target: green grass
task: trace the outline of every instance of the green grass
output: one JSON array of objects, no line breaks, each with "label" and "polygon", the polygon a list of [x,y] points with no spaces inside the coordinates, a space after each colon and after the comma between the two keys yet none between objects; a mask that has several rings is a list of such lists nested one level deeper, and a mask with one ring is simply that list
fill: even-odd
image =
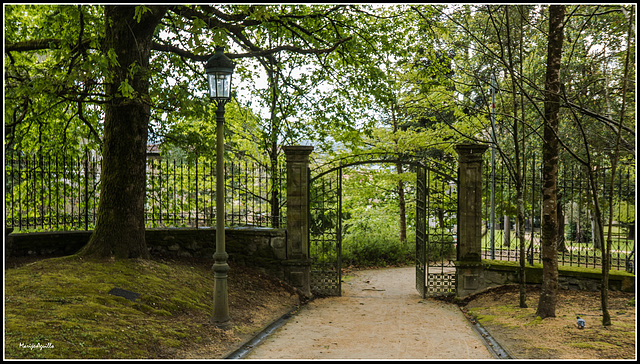
[{"label": "green grass", "polygon": [[530,326],[540,324],[544,322],[540,316],[536,316],[533,320],[524,324],[524,326]]},{"label": "green grass", "polygon": [[[74,256],[44,260],[5,271],[5,358],[37,359],[146,358],[153,357],[152,352],[179,347],[182,343],[197,340],[190,335],[203,324],[193,320],[175,321],[175,317],[185,314],[210,314],[213,282],[212,274],[204,269],[185,266],[170,266],[152,261],[138,260],[108,261],[89,261]],[[114,286],[142,294],[135,302],[108,293]]]}]

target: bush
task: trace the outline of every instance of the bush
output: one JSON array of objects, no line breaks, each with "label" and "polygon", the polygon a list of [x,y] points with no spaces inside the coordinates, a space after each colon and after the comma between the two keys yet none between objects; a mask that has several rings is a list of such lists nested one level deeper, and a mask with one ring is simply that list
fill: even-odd
[{"label": "bush", "polygon": [[408,242],[401,243],[399,239],[390,237],[387,239],[353,239],[345,240],[343,247],[343,264],[362,267],[394,265],[403,265],[413,263],[415,256],[415,244]]},{"label": "bush", "polygon": [[399,225],[393,216],[386,215],[375,211],[370,211],[359,218],[347,221],[344,225],[348,227],[343,238],[342,255],[343,265],[351,265],[361,267],[412,264],[415,258],[415,232],[409,227],[407,241],[401,243],[399,239],[400,234]]}]

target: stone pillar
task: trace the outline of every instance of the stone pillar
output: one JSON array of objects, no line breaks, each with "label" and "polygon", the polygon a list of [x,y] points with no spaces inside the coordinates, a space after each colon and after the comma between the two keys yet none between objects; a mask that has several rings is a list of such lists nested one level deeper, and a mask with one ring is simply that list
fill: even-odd
[{"label": "stone pillar", "polygon": [[458,173],[458,208],[457,212],[458,222],[458,247],[456,264],[457,284],[457,297],[464,297],[474,292],[484,288],[484,269],[481,257],[482,221],[482,157],[488,146],[476,144],[460,144],[455,147],[458,157],[459,168]]},{"label": "stone pillar", "polygon": [[314,150],[312,146],[285,146],[284,151],[286,156],[287,170],[287,226],[286,259],[283,263],[285,280],[296,288],[304,295],[311,298],[310,285],[310,273],[311,261],[309,257],[309,175],[308,170],[310,153]]}]

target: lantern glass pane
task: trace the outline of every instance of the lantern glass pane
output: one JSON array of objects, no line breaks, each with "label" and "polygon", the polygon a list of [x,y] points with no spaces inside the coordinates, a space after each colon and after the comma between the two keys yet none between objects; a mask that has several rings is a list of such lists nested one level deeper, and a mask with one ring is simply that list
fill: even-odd
[{"label": "lantern glass pane", "polygon": [[217,99],[228,99],[230,96],[231,74],[213,73],[215,74],[208,74],[209,80],[209,89],[210,97]]}]

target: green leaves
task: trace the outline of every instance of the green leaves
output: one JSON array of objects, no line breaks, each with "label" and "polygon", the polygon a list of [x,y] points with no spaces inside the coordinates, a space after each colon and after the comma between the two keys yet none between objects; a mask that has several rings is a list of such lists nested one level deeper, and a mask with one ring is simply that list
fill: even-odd
[{"label": "green leaves", "polygon": [[136,21],[136,22],[140,23],[142,17],[146,12],[150,12],[151,10],[146,6],[142,5],[140,6],[136,6],[135,9],[135,14],[134,18]]},{"label": "green leaves", "polygon": [[118,91],[123,97],[128,98],[134,98],[134,95],[135,91],[132,86],[128,83],[128,79],[125,79],[125,80],[121,82],[118,88]]}]

